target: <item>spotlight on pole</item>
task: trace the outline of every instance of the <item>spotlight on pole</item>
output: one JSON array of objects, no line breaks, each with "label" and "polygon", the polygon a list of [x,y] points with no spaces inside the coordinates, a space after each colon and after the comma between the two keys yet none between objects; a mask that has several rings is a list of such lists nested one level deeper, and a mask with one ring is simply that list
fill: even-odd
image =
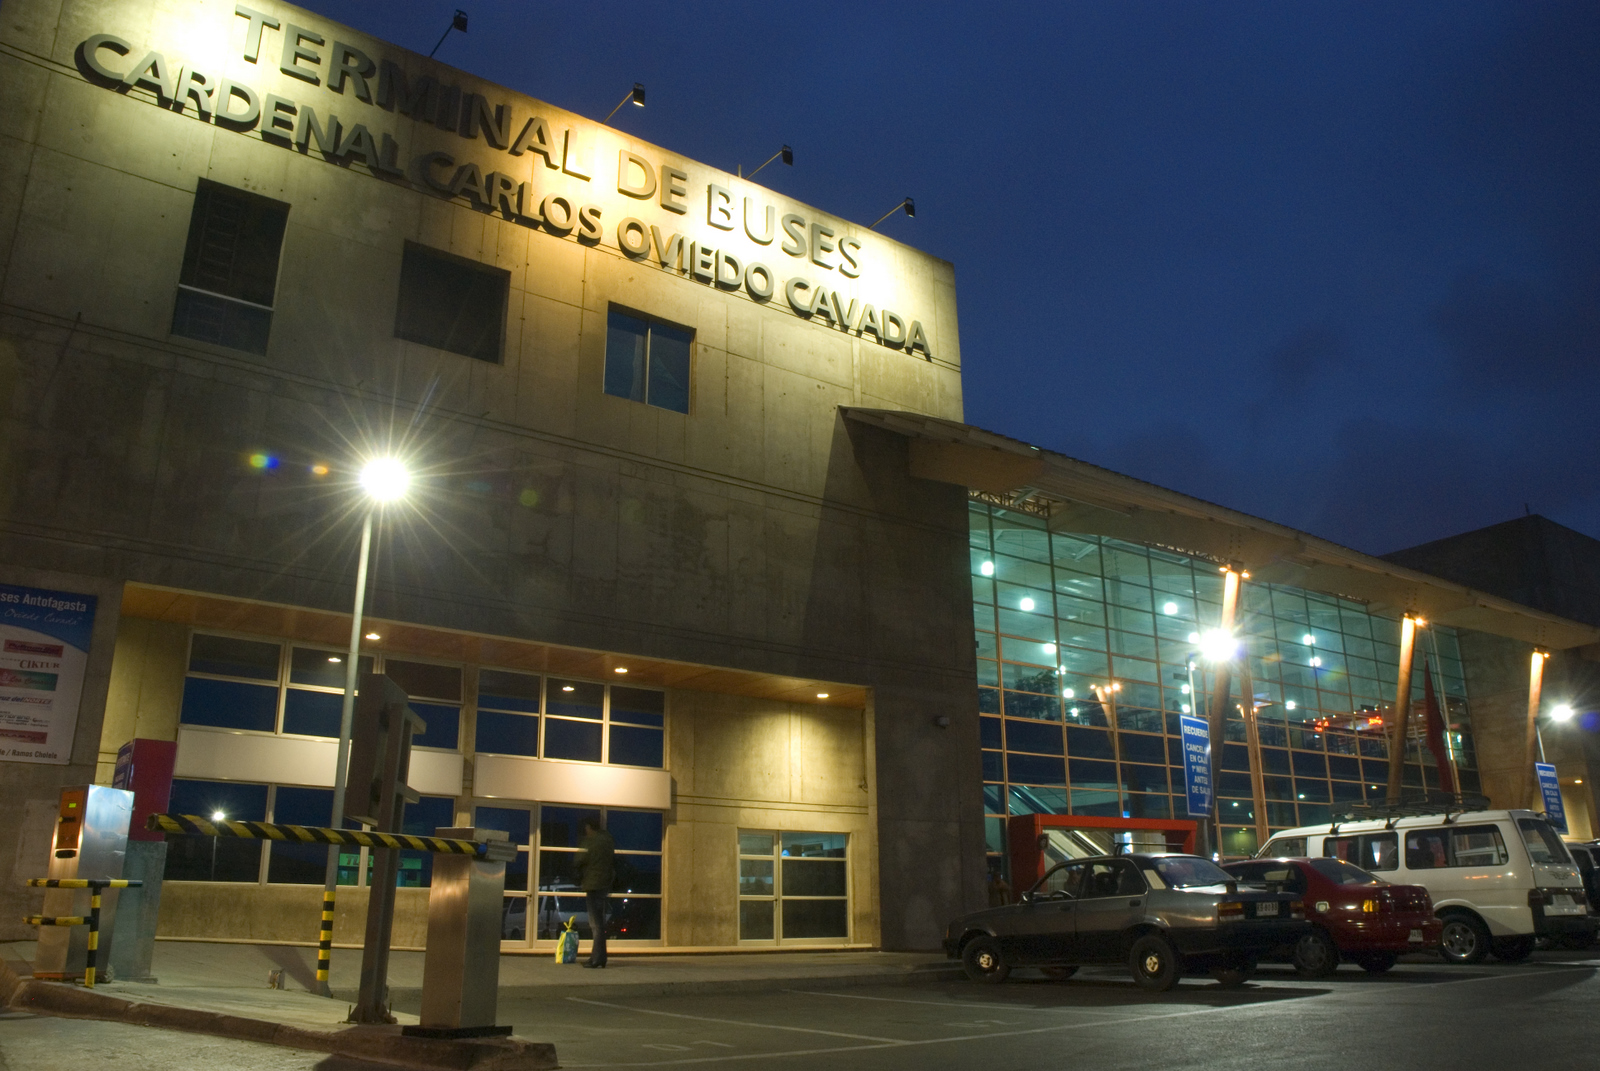
[{"label": "spotlight on pole", "polygon": [[454,13],[451,23],[446,29],[434,47],[428,55],[432,58],[452,30],[459,31],[463,33],[467,32],[468,26],[468,15],[458,8]]},{"label": "spotlight on pole", "polygon": [[645,88],[641,83],[635,82],[629,94],[624,96],[603,121],[603,125],[608,124],[617,111],[631,101],[636,106],[641,107],[645,106]]},{"label": "spotlight on pole", "polygon": [[1568,704],[1563,703],[1555,706],[1551,709],[1550,716],[1553,721],[1558,722],[1566,722],[1572,719],[1575,713],[1574,708]]},{"label": "spotlight on pole", "polygon": [[398,458],[382,457],[369,461],[362,469],[359,480],[362,487],[373,500],[382,505],[402,498],[409,488],[411,477],[408,469]]},{"label": "spotlight on pole", "polygon": [[874,229],[885,220],[897,212],[903,209],[908,217],[915,217],[915,211],[914,200],[907,195],[903,201],[881,217],[873,224],[869,226],[869,230]]},{"label": "spotlight on pole", "polygon": [[793,162],[793,152],[790,146],[784,144],[777,153],[775,153],[750,173],[746,178],[751,178],[767,165],[780,158],[785,165],[792,166]]}]

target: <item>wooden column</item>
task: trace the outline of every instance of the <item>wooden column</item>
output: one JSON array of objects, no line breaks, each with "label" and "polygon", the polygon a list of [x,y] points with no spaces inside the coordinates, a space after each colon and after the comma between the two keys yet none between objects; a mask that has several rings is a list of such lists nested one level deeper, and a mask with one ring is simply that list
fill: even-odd
[{"label": "wooden column", "polygon": [[1411,700],[1411,681],[1416,632],[1419,620],[1408,614],[1402,619],[1399,650],[1397,686],[1392,711],[1392,721],[1390,739],[1389,772],[1386,799],[1390,805],[1398,803],[1403,790],[1403,777]]},{"label": "wooden column", "polygon": [[1531,654],[1523,771],[1520,780],[1526,794],[1520,801],[1511,801],[1514,806],[1521,806],[1536,810],[1543,810],[1541,796],[1533,766],[1538,761],[1537,744],[1537,722],[1542,696],[1542,676],[1549,652],[1536,648]]},{"label": "wooden column", "polygon": [[[1209,734],[1211,746],[1211,776],[1213,792],[1211,851],[1220,853],[1220,807],[1218,792],[1225,737],[1226,708],[1229,702],[1232,664],[1234,653],[1231,648],[1226,657],[1219,658],[1213,663],[1214,680],[1209,712]],[[1230,566],[1223,570],[1224,584],[1219,633],[1229,644],[1233,641],[1242,574],[1241,570]]]}]

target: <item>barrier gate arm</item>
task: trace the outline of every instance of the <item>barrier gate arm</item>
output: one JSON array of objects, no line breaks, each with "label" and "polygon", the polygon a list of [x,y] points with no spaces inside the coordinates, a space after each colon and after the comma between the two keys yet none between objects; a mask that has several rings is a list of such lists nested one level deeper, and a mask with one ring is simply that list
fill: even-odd
[{"label": "barrier gate arm", "polygon": [[148,830],[179,834],[272,840],[294,843],[351,845],[375,848],[407,849],[433,853],[465,855],[488,861],[508,861],[516,857],[516,846],[508,841],[478,841],[369,831],[314,827],[251,821],[216,821],[193,815],[151,814],[145,823]]},{"label": "barrier gate arm", "polygon": [[89,916],[52,916],[34,915],[24,917],[25,924],[45,926],[88,926],[87,952],[84,982],[86,988],[94,988],[96,979],[96,966],[102,891],[107,888],[131,888],[142,887],[143,881],[126,879],[46,879],[28,879],[28,885],[32,887],[71,889],[89,889],[91,893],[91,912]]}]

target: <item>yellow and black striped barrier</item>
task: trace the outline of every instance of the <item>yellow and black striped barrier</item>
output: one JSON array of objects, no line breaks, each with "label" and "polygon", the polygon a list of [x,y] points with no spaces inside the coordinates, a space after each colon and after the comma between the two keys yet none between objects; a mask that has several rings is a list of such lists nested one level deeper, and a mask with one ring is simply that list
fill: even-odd
[{"label": "yellow and black striped barrier", "polygon": [[87,951],[84,983],[87,988],[93,988],[96,980],[97,954],[102,891],[107,888],[142,887],[142,881],[125,879],[29,879],[28,884],[33,887],[76,889],[88,888],[91,892],[91,911],[89,916],[27,916],[24,920],[27,924],[45,926],[88,926]]},{"label": "yellow and black striped barrier", "polygon": [[515,856],[515,846],[502,841],[477,841],[370,831],[301,826],[253,821],[212,820],[192,815],[151,814],[146,823],[148,830],[180,834],[261,839],[296,843],[349,845],[376,848],[406,849],[441,854],[460,854],[493,861],[507,861]]},{"label": "yellow and black striped barrier", "polygon": [[331,951],[335,906],[335,892],[324,889],[324,898],[319,937],[316,977],[318,984],[317,992],[325,994],[328,988],[331,962]]}]

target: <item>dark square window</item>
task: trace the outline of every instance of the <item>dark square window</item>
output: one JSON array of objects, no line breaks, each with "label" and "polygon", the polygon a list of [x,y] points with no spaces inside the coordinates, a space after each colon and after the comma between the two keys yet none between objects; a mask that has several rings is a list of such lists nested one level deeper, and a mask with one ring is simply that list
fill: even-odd
[{"label": "dark square window", "polygon": [[289,206],[279,201],[200,179],[191,216],[172,328],[173,334],[259,354],[266,353],[281,250]]},{"label": "dark square window", "polygon": [[604,389],[605,393],[685,414],[689,413],[691,356],[693,333],[686,329],[612,310],[608,319]]},{"label": "dark square window", "polygon": [[408,242],[404,249],[395,328],[396,337],[492,363],[499,363],[510,277],[509,272]]}]

